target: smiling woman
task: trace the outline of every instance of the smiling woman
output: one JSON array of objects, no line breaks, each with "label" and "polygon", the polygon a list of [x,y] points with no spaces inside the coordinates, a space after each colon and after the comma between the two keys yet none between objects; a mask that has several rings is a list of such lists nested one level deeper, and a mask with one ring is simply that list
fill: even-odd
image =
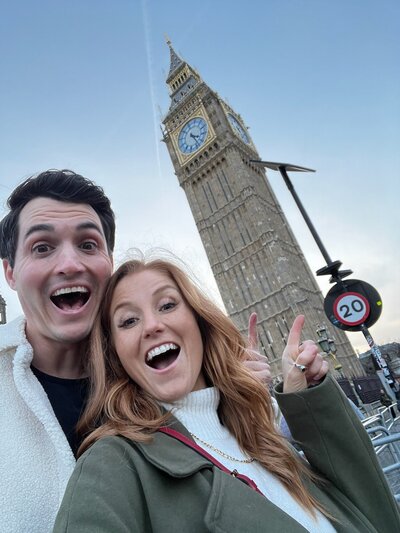
[{"label": "smiling woman", "polygon": [[[183,271],[169,260],[131,260],[120,266],[111,278],[91,337],[90,358],[93,394],[79,428],[88,434],[79,451],[83,452],[68,486],[54,529],[55,533],[68,532],[182,531],[315,532],[390,532],[400,525],[397,508],[376,460],[370,440],[339,388],[327,374],[327,366],[313,342],[305,341],[299,346],[304,317],[296,317],[282,359],[284,382],[276,391],[278,401],[294,437],[303,446],[309,465],[301,460],[276,429],[270,394],[263,384],[245,368],[246,343],[232,321],[202,293]],[[338,428],[355,446],[345,446],[333,432]],[[352,466],[352,476],[348,475],[348,464]]]},{"label": "smiling woman", "polygon": [[142,269],[136,268],[134,272],[125,276],[117,285],[111,301],[110,315],[111,319],[111,333],[115,349],[126,372],[140,387],[159,401],[176,401],[191,392],[206,387],[202,369],[203,357],[203,343],[195,315],[184,299],[176,283],[168,274],[155,269]]}]

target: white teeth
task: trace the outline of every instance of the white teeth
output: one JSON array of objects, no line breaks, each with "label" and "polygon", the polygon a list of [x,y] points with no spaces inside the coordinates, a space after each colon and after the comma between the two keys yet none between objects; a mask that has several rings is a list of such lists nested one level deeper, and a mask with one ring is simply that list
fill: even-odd
[{"label": "white teeth", "polygon": [[59,289],[55,291],[52,295],[53,296],[57,296],[65,294],[74,293],[72,292],[88,293],[89,291],[85,287],[81,286],[78,286],[74,287],[68,287]]},{"label": "white teeth", "polygon": [[146,356],[146,361],[149,362],[156,356],[166,352],[169,350],[177,349],[179,348],[176,344],[172,343],[168,343],[161,345],[154,348],[149,351]]}]

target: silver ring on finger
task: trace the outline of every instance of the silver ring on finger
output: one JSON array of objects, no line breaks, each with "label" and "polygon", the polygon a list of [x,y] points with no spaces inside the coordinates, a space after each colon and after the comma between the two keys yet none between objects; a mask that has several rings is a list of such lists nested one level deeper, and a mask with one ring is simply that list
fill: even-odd
[{"label": "silver ring on finger", "polygon": [[303,373],[307,370],[307,367],[308,366],[304,365],[297,363],[293,363],[295,367]]}]

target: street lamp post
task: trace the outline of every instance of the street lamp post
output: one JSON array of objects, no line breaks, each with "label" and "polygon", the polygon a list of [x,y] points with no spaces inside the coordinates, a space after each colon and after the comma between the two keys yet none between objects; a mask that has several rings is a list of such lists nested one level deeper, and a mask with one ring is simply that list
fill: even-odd
[{"label": "street lamp post", "polygon": [[331,357],[333,364],[333,366],[336,371],[340,371],[343,367],[336,357],[337,348],[335,342],[332,338],[328,338],[327,329],[324,325],[318,325],[318,328],[316,330],[318,337],[317,341],[322,351],[329,357]]},{"label": "street lamp post", "polygon": [[342,264],[342,262],[338,260],[333,261],[327,251],[300,199],[287,173],[288,171],[299,172],[316,172],[312,169],[286,163],[269,162],[258,160],[249,160],[253,163],[280,172],[286,185],[295,201],[311,233],[327,264],[316,272],[317,276],[327,275],[331,275],[330,283],[338,282],[340,283],[343,278],[348,276],[353,273],[352,270],[339,270]]}]

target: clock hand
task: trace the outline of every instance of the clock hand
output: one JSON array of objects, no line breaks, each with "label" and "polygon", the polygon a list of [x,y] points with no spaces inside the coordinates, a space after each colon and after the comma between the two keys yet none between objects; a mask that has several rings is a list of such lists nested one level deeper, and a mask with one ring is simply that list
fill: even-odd
[{"label": "clock hand", "polygon": [[196,140],[199,136],[200,135],[196,135],[191,132],[190,135],[192,138]]}]

